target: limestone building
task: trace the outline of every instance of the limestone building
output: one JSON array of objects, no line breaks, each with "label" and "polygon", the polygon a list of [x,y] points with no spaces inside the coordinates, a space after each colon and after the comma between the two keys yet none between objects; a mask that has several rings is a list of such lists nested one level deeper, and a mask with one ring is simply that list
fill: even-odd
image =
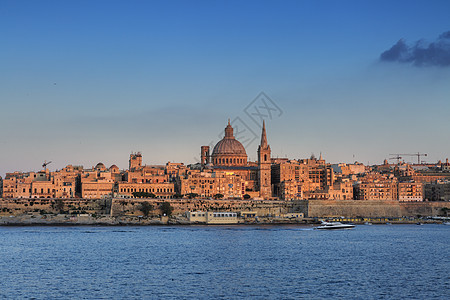
[{"label": "limestone building", "polygon": [[[224,138],[219,141],[214,147],[211,154],[209,146],[201,146],[201,165],[202,171],[196,174],[192,173],[186,174],[180,179],[181,185],[181,194],[189,190],[189,189],[194,193],[208,197],[217,193],[222,194],[227,197],[230,196],[241,198],[247,194],[257,198],[268,199],[272,197],[271,171],[271,152],[270,147],[267,142],[267,137],[264,121],[261,137],[261,142],[258,149],[258,162],[252,162],[248,161],[248,157],[244,147],[235,137],[229,120],[225,130]],[[203,185],[206,181],[210,185]],[[209,190],[204,188],[210,186]],[[204,180],[199,178],[204,176]]]}]

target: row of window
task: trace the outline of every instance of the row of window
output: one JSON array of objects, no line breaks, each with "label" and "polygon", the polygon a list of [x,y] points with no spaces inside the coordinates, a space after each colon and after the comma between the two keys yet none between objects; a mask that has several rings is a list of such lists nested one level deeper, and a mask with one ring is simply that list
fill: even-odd
[{"label": "row of window", "polygon": [[235,217],[238,215],[235,213],[213,213],[213,217]]},{"label": "row of window", "polygon": [[172,193],[174,189],[170,188],[144,188],[138,188],[140,189],[134,188],[120,188],[120,192],[125,193],[141,192],[145,192],[150,193],[150,192],[155,193]]},{"label": "row of window", "polygon": [[242,159],[230,158],[231,159],[225,158],[216,158],[215,160],[214,158],[214,163],[217,164],[226,164],[230,163],[239,164],[244,164],[244,162],[245,160],[241,158]]}]

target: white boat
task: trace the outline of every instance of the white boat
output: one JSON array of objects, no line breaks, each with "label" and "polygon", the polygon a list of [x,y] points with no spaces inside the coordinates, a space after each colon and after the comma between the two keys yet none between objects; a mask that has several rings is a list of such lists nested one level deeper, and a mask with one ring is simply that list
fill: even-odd
[{"label": "white boat", "polygon": [[450,225],[450,222],[444,222],[441,224],[446,225]]},{"label": "white boat", "polygon": [[322,221],[322,225],[314,228],[315,229],[323,229],[327,230],[340,229],[351,229],[355,227],[355,225],[351,224],[344,224],[340,222],[326,222]]}]

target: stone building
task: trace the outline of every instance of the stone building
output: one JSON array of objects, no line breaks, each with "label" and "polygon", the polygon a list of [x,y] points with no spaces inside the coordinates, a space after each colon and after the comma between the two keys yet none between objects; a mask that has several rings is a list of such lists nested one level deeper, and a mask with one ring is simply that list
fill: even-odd
[{"label": "stone building", "polygon": [[114,185],[115,181],[114,180],[115,176],[111,171],[106,169],[103,164],[99,163],[94,169],[86,170],[80,175],[81,193],[81,197],[87,199],[98,199],[112,197],[113,195]]},{"label": "stone building", "polygon": [[283,200],[304,199],[337,199],[344,198],[346,199],[350,196],[349,193],[343,192],[341,188],[335,189],[334,185],[337,179],[331,166],[325,162],[321,155],[319,160],[312,155],[310,159],[292,160],[274,160],[271,170],[272,178],[272,183],[274,187],[274,194]]},{"label": "stone building", "polygon": [[408,182],[399,182],[398,185],[398,200],[403,202],[410,201],[423,201],[424,197],[424,184],[419,182],[416,182],[410,181]]},{"label": "stone building", "polygon": [[116,196],[120,198],[134,198],[133,193],[140,192],[151,194],[154,194],[157,198],[166,199],[172,198],[175,194],[175,190],[174,183],[166,182],[152,183],[142,182],[138,183],[130,182],[119,182],[117,187],[117,191]]},{"label": "stone building", "polygon": [[[270,146],[268,145],[266,131],[264,121],[261,136],[261,142],[258,149],[258,162],[252,162],[248,161],[247,153],[244,147],[234,136],[232,127],[229,120],[225,130],[224,138],[215,145],[211,154],[209,146],[201,146],[201,162],[202,172],[198,173],[190,172],[185,174],[180,180],[183,184],[180,190],[182,194],[189,190],[204,197],[212,196],[218,193],[222,194],[226,197],[242,197],[246,194],[254,196],[255,194],[262,199],[268,199],[273,196],[271,180],[271,166],[272,162]],[[201,186],[205,182],[213,182],[210,189]],[[190,181],[189,189],[186,186],[186,181]],[[198,179],[203,176],[205,179]],[[200,183],[200,187],[196,186]]]},{"label": "stone building", "polygon": [[242,198],[246,192],[246,185],[249,183],[239,175],[232,172],[219,170],[210,170],[202,171],[193,170],[188,172],[188,175],[180,178],[180,191],[182,195],[195,194],[202,198],[208,198],[213,197],[219,194],[227,199]]},{"label": "stone building", "polygon": [[138,170],[140,170],[142,167],[142,156],[141,152],[136,152],[138,153],[132,153],[130,156],[129,162],[129,166],[128,170],[132,172]]},{"label": "stone building", "polygon": [[354,198],[357,200],[398,200],[398,183],[397,179],[392,174],[388,176],[374,173],[365,176],[361,178],[359,182],[354,185]]},{"label": "stone building", "polygon": [[450,201],[450,181],[446,180],[439,180],[434,182],[425,184],[424,189],[424,198],[430,201]]}]

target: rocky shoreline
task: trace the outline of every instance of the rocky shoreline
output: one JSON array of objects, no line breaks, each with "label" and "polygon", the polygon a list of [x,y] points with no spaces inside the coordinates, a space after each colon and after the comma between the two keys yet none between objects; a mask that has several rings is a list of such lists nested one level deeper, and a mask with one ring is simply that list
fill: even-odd
[{"label": "rocky shoreline", "polygon": [[[68,215],[64,214],[52,215],[29,215],[5,216],[0,216],[0,226],[150,226],[173,225],[206,225],[205,223],[191,222],[184,216],[173,216],[169,217],[163,216],[152,217],[120,216],[94,215]],[[307,218],[295,220],[290,220],[275,218],[260,218],[257,220],[241,220],[236,224],[214,224],[217,225],[300,225],[309,226],[320,223],[320,220],[315,218]],[[418,219],[402,220],[376,220],[370,220],[370,225],[395,224],[414,224],[418,223],[427,224],[442,224],[441,220]],[[365,224],[368,225],[367,222],[351,220],[347,220],[344,222],[350,222],[361,225]]]}]

